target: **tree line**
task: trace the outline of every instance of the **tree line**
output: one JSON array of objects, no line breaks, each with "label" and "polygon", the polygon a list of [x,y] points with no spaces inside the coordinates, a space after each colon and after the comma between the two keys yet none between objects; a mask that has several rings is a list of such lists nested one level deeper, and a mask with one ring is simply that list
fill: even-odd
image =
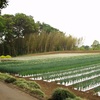
[{"label": "tree line", "polygon": [[96,40],[95,39],[93,43],[90,48],[88,45],[82,45],[80,48],[80,44],[82,44],[82,38],[77,38],[70,35],[67,36],[66,34],[51,26],[47,24],[38,22],[35,22],[32,16],[28,16],[22,13],[18,13],[14,15],[12,15],[6,14],[1,16],[1,10],[7,7],[8,5],[8,0],[1,0],[0,3],[0,55],[5,55],[7,54],[15,56],[24,54],[40,52],[56,51],[73,50],[100,50],[100,43]]},{"label": "tree line", "polygon": [[100,44],[98,40],[94,40],[91,46],[85,45],[83,45],[77,49],[81,50],[100,50]]},{"label": "tree line", "polygon": [[45,23],[35,22],[34,18],[31,16],[26,15],[22,13],[18,13],[14,15],[7,14],[3,15],[0,16],[0,55],[5,55],[7,54],[15,56],[18,55],[26,54],[30,53],[45,52],[54,51],[71,50],[75,50],[81,42],[82,40],[81,38],[77,38],[70,35],[67,36],[64,32],[62,32],[59,30]]}]

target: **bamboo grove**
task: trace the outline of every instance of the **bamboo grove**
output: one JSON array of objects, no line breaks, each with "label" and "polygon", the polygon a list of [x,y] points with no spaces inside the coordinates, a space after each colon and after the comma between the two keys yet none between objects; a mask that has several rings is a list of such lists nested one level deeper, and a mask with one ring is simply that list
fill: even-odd
[{"label": "bamboo grove", "polygon": [[14,56],[25,54],[41,52],[57,51],[68,50],[75,50],[82,41],[82,40],[80,37],[79,39],[70,35],[67,35],[59,30],[47,24],[38,22],[35,22],[34,18],[31,16],[26,15],[22,13],[18,13],[14,15],[7,14],[3,15],[0,16],[0,55],[6,55],[8,54]]}]

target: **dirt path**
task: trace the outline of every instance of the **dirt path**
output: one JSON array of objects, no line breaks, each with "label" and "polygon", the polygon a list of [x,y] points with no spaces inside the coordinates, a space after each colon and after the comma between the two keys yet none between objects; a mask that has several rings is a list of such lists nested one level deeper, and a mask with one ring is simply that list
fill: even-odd
[{"label": "dirt path", "polygon": [[0,100],[39,100],[31,96],[30,95],[23,92],[13,87],[11,87],[4,83],[0,82]]}]

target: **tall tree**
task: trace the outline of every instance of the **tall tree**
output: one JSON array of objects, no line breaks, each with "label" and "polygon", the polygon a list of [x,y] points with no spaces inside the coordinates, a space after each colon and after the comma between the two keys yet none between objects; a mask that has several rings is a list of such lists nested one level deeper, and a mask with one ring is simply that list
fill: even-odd
[{"label": "tall tree", "polygon": [[95,40],[94,40],[92,45],[91,45],[93,50],[100,50],[100,45],[99,41]]},{"label": "tall tree", "polygon": [[39,29],[40,34],[42,32],[43,33],[44,32],[48,34],[50,33],[59,31],[59,30],[53,27],[48,24],[44,23],[40,23],[38,20],[37,24]]},{"label": "tall tree", "polygon": [[18,13],[15,15],[11,15],[7,14],[0,16],[0,34],[2,41],[0,41],[0,54],[20,55],[28,53],[41,52],[55,51],[70,50],[75,50],[75,47],[79,45],[82,42],[81,39],[78,39],[70,35],[68,36],[64,35],[66,34],[53,27],[47,24],[38,22],[36,24],[32,16],[28,16],[22,13]]},{"label": "tall tree", "polygon": [[5,25],[4,29],[3,34],[4,45],[6,49],[5,50],[5,54],[7,54],[7,53],[11,55],[14,55],[15,53],[14,41],[15,41],[14,27],[14,15],[4,14],[6,15],[1,16],[3,17],[5,21]]},{"label": "tall tree", "polygon": [[0,0],[0,7],[1,9],[5,8],[8,4],[8,0]]},{"label": "tall tree", "polygon": [[0,17],[0,52],[1,50],[0,54],[4,54],[4,49],[3,40],[4,42],[3,38],[3,34],[5,27],[5,21],[3,17],[1,15]]},{"label": "tall tree", "polygon": [[5,6],[6,8],[8,4],[8,0],[0,0],[0,16],[1,14],[1,9],[5,8]]},{"label": "tall tree", "polygon": [[36,28],[34,20],[32,16],[28,16],[22,13],[17,13],[15,16],[14,23],[15,21],[15,28],[14,26],[16,35],[18,38],[21,37],[25,36],[25,34],[28,34],[33,33],[37,31]]},{"label": "tall tree", "polygon": [[5,20],[1,15],[0,18],[0,38],[3,34],[3,33],[5,26]]}]

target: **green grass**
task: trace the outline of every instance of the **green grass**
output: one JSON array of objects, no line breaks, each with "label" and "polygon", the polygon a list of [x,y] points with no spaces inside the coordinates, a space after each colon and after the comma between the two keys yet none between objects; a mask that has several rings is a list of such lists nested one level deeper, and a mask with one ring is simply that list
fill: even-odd
[{"label": "green grass", "polygon": [[32,81],[27,81],[24,79],[16,79],[18,80],[13,83],[22,88],[30,89],[28,90],[33,89],[40,89],[41,88],[36,82]]}]

